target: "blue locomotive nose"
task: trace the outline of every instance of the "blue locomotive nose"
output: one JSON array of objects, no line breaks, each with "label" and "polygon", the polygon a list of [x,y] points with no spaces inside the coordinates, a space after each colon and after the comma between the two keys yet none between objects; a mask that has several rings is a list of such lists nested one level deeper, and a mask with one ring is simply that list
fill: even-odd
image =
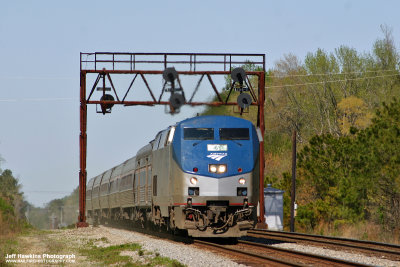
[{"label": "blue locomotive nose", "polygon": [[[173,155],[175,160],[184,172],[217,178],[235,175],[242,173],[247,173],[253,171],[258,154],[258,140],[256,132],[252,123],[246,120],[224,116],[218,116],[223,120],[215,120],[215,116],[203,116],[199,124],[199,118],[196,118],[196,123],[192,123],[191,119],[184,121],[177,125],[173,145]],[[195,127],[200,124],[201,128]],[[215,121],[219,122],[217,125]]]}]

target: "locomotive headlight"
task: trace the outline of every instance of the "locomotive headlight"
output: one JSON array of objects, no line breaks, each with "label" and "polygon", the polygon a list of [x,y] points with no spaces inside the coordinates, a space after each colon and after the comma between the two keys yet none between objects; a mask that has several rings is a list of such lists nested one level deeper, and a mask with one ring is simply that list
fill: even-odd
[{"label": "locomotive headlight", "polygon": [[209,172],[214,173],[218,172],[217,171],[217,165],[209,165]]},{"label": "locomotive headlight", "polygon": [[227,169],[226,166],[227,165],[219,165],[218,168],[218,173],[225,173]]},{"label": "locomotive headlight", "polygon": [[197,178],[193,177],[190,178],[190,183],[194,185],[196,185],[198,181]]},{"label": "locomotive headlight", "polygon": [[225,164],[210,164],[209,167],[209,172],[214,173],[216,173],[221,174],[226,172],[227,170],[227,165]]},{"label": "locomotive headlight", "polygon": [[241,178],[240,178],[238,182],[240,182],[238,183],[244,185],[246,181],[243,177]]}]

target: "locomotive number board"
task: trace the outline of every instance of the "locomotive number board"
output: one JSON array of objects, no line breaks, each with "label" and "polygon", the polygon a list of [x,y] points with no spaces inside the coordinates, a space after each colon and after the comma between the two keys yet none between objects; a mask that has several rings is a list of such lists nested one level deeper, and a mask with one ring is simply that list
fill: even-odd
[{"label": "locomotive number board", "polygon": [[227,151],[228,149],[228,148],[227,144],[207,144],[207,151]]}]

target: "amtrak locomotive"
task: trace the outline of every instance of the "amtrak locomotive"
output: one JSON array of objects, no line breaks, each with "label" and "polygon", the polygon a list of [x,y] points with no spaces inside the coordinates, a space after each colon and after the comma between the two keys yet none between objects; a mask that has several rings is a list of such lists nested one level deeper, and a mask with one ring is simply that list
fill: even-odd
[{"label": "amtrak locomotive", "polygon": [[136,222],[166,229],[187,231],[189,236],[198,237],[238,237],[246,235],[247,230],[254,226],[257,215],[259,171],[259,141],[255,127],[251,122],[240,118],[225,116],[200,116],[182,121],[158,133],[152,141],[137,152],[136,156],[113,168],[89,180],[86,195],[87,215],[93,223]]}]

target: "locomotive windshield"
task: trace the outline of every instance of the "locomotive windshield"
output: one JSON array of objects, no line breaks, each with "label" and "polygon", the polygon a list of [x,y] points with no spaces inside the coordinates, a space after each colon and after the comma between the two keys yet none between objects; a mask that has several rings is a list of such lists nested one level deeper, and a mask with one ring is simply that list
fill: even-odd
[{"label": "locomotive windshield", "polygon": [[249,129],[247,128],[220,128],[219,130],[220,140],[248,140],[250,139],[249,134]]},{"label": "locomotive windshield", "polygon": [[212,128],[184,128],[184,139],[187,140],[213,140],[214,138],[214,129]]}]

